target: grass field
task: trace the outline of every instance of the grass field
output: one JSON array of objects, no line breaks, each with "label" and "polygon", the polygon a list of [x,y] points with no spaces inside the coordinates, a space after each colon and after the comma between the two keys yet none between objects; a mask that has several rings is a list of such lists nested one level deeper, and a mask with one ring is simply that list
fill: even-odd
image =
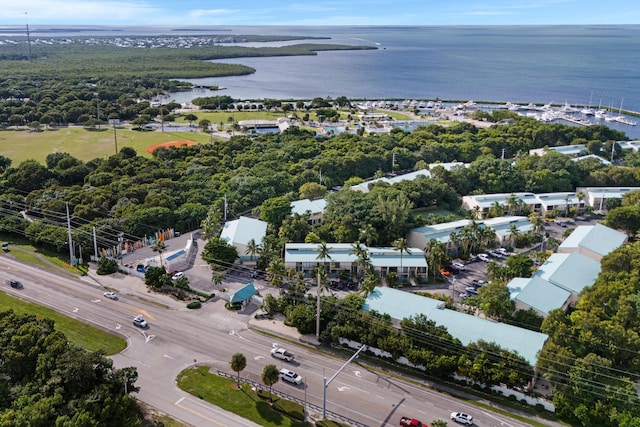
[{"label": "grass field", "polygon": [[[12,166],[16,167],[24,160],[32,159],[44,164],[47,154],[65,152],[85,162],[115,154],[117,145],[118,150],[127,147],[133,148],[140,155],[150,157],[146,150],[149,145],[179,140],[191,140],[201,143],[209,143],[212,137],[207,133],[202,133],[197,127],[198,121],[206,119],[219,128],[221,123],[227,128],[230,119],[236,122],[244,120],[275,120],[287,114],[280,112],[256,111],[238,111],[230,112],[196,111],[197,121],[193,123],[193,132],[171,131],[172,124],[183,126],[189,123],[179,116],[174,123],[164,123],[164,131],[133,131],[127,126],[112,127],[103,125],[100,129],[88,129],[78,126],[72,126],[67,128],[45,129],[36,133],[27,129],[13,130],[0,130],[0,155],[13,160]],[[397,120],[410,120],[409,116],[395,112],[390,114]],[[347,112],[341,111],[341,119],[346,119]],[[306,113],[299,110],[296,114],[301,117]],[[313,112],[309,112],[313,120],[315,116]]]},{"label": "grass field", "polygon": [[210,373],[208,365],[186,369],[180,373],[177,379],[178,387],[187,392],[210,403],[220,407],[225,410],[232,412],[263,426],[272,427],[294,427],[309,426],[309,423],[293,422],[287,417],[273,410],[268,403],[257,396],[247,385],[243,385],[242,389],[236,389],[235,382],[215,374]]},{"label": "grass field", "polygon": [[24,160],[33,159],[45,165],[46,155],[57,152],[66,152],[83,161],[87,161],[115,154],[115,145],[117,140],[118,151],[124,147],[132,147],[140,156],[152,156],[144,151],[148,145],[177,140],[193,140],[197,142],[206,143],[210,141],[210,135],[193,132],[147,131],[143,132],[122,128],[117,128],[115,138],[113,128],[103,128],[99,130],[90,130],[80,127],[70,127],[56,130],[47,129],[37,133],[26,130],[6,130],[0,131],[0,155],[10,158],[13,162],[11,166],[17,166]]}]

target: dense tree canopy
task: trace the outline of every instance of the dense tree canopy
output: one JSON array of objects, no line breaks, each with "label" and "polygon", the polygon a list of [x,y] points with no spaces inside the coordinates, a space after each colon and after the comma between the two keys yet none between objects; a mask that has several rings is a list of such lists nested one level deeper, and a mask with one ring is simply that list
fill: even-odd
[{"label": "dense tree canopy", "polygon": [[32,315],[23,315],[10,311],[0,312],[0,375],[2,382],[0,389],[0,426],[35,425],[47,426],[62,425],[141,426],[141,414],[136,402],[128,394],[138,390],[135,386],[137,375],[135,368],[114,369],[112,361],[100,354],[88,352],[69,343],[64,335],[56,331],[52,320],[38,319]]}]

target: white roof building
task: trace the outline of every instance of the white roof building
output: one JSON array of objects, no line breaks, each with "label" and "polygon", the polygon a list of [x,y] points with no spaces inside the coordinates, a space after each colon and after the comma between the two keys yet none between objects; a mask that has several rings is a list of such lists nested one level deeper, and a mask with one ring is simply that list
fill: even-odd
[{"label": "white roof building", "polygon": [[247,247],[251,240],[258,244],[262,242],[266,232],[268,223],[257,219],[241,216],[239,219],[226,222],[223,227],[220,234],[220,238],[225,240],[235,247],[241,260],[250,262],[252,257],[254,262],[256,258],[246,253]]},{"label": "white roof building", "polygon": [[[345,243],[326,243],[330,258],[325,259],[319,258],[320,243],[286,243],[285,248],[285,268],[291,268],[298,272],[302,272],[311,278],[313,269],[319,264],[330,264],[330,278],[337,278],[341,272],[350,276],[358,273],[358,258],[354,250],[354,245]],[[371,247],[361,244],[362,248],[367,252],[372,266],[380,273],[382,277],[386,277],[389,273],[394,272],[401,278],[416,277],[426,277],[428,272],[428,266],[423,249],[411,247],[402,252],[390,247]]]},{"label": "white roof building", "polygon": [[291,202],[291,214],[305,215],[305,213],[310,213],[309,222],[312,224],[322,223],[322,219],[327,203],[326,199],[323,198],[321,199],[312,200],[308,199],[303,199]]},{"label": "white roof building", "polygon": [[582,144],[576,144],[574,145],[567,145],[563,146],[547,147],[536,149],[529,150],[529,155],[535,155],[542,156],[548,152],[555,152],[566,155],[573,156],[578,156],[586,151],[586,146]]}]

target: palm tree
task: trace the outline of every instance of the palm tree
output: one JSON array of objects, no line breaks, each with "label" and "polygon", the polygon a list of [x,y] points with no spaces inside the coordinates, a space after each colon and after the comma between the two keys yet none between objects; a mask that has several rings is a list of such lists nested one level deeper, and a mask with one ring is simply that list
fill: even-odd
[{"label": "palm tree", "polygon": [[511,224],[509,228],[510,236],[509,234],[509,239],[511,243],[514,248],[517,244],[517,240],[520,234],[519,230],[515,224]]},{"label": "palm tree", "polygon": [[446,249],[443,243],[439,242],[435,239],[431,239],[424,248],[425,254],[427,260],[428,268],[431,269],[433,277],[435,277],[437,271],[441,269],[442,265],[447,259]]},{"label": "palm tree", "polygon": [[319,246],[317,249],[318,254],[316,258],[317,259],[322,259],[324,265],[325,264],[327,259],[331,260],[330,252],[331,250],[332,249],[327,246],[326,242],[320,242]]},{"label": "palm tree", "polygon": [[358,277],[361,269],[365,273],[371,264],[370,258],[366,248],[362,246],[362,245],[359,241],[352,244],[352,249],[351,253],[357,257],[357,265],[359,266]]},{"label": "palm tree", "polygon": [[158,240],[156,240],[156,242],[151,245],[151,248],[153,252],[157,252],[159,254],[160,262],[160,266],[163,267],[162,253],[167,249],[167,248],[166,244],[162,241]]},{"label": "palm tree", "polygon": [[281,287],[284,282],[284,277],[286,273],[285,268],[283,261],[279,258],[273,258],[266,269],[267,279],[273,286],[277,287]]},{"label": "palm tree", "polygon": [[585,196],[584,192],[580,191],[579,190],[576,194],[576,196],[579,202],[578,211],[582,206],[582,200],[584,200]]},{"label": "palm tree", "polygon": [[369,269],[361,281],[359,287],[359,292],[365,299],[370,294],[379,283],[378,277],[373,269]]},{"label": "palm tree", "polygon": [[237,353],[232,356],[232,358],[230,363],[232,371],[237,372],[237,387],[240,388],[240,372],[246,368],[247,361],[245,356],[241,353]]},{"label": "palm tree", "polygon": [[411,251],[407,241],[405,238],[398,238],[392,242],[393,248],[400,252],[400,268],[399,277],[402,282],[403,275],[403,252],[408,253],[406,254],[411,254]]},{"label": "palm tree", "polygon": [[506,202],[508,210],[508,215],[512,215],[515,213],[517,208],[519,204],[519,200],[517,196],[513,193],[507,198]]},{"label": "palm tree", "polygon": [[479,205],[475,205],[470,211],[472,219],[480,219],[482,215],[482,211]]},{"label": "palm tree", "polygon": [[449,250],[450,252],[454,250],[455,249],[457,255],[459,251],[460,239],[460,235],[456,231],[452,231],[449,237]]},{"label": "palm tree", "polygon": [[259,253],[261,246],[260,244],[256,243],[254,239],[252,238],[248,243],[247,241],[247,246],[245,252],[245,254],[250,256],[250,261],[253,261],[253,257]]},{"label": "palm tree", "polygon": [[264,367],[261,377],[262,382],[269,387],[269,391],[272,403],[273,402],[273,398],[271,393],[273,385],[279,381],[279,372],[276,366],[272,364],[269,364]]},{"label": "palm tree", "polygon": [[368,246],[373,245],[377,240],[379,236],[376,229],[370,224],[367,224],[361,228],[359,232],[359,239],[363,241]]},{"label": "palm tree", "polygon": [[534,212],[529,215],[528,218],[531,223],[533,227],[533,232],[536,234],[540,235],[541,240],[541,242],[543,238],[543,234],[545,230],[544,225],[544,220],[539,213]]},{"label": "palm tree", "polygon": [[487,217],[493,218],[494,217],[499,217],[503,215],[504,213],[504,207],[497,201],[495,201],[490,207],[487,213]]},{"label": "palm tree", "polygon": [[[320,273],[318,272],[317,294],[317,298],[316,305],[317,303],[316,324],[316,339],[320,340],[319,339],[320,331],[320,316],[321,312],[320,297],[320,290],[321,286],[320,279]],[[325,242],[321,242],[317,250],[319,255],[315,259],[322,259],[324,264],[327,259],[331,259],[330,253],[330,249]],[[323,265],[323,271],[325,270]]]}]

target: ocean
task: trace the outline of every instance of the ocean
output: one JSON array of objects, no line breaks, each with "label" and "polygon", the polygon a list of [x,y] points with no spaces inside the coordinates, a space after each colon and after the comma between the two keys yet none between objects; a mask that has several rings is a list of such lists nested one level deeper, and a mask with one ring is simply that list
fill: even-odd
[{"label": "ocean", "polygon": [[[221,78],[194,79],[189,81],[202,86],[223,86],[225,90],[171,94],[177,102],[187,102],[195,96],[229,95],[235,99],[304,99],[345,96],[350,99],[430,99],[528,103],[555,103],[640,111],[640,56],[633,52],[640,52],[640,26],[501,26],[491,27],[260,27],[233,29],[232,34],[301,34],[311,36],[329,36],[332,43],[376,46],[377,50],[319,52],[317,56],[250,58],[216,61],[228,63],[240,63],[257,69],[252,75]],[[640,127],[608,122],[607,126],[623,131],[631,138],[640,138]]]},{"label": "ocean", "polygon": [[[221,91],[200,90],[170,94],[176,102],[188,102],[195,97],[203,96],[228,95],[235,99],[306,99],[345,96],[350,99],[435,99],[483,102],[547,103],[600,106],[640,112],[640,29],[640,25],[593,26],[283,26],[229,27],[223,26],[190,28],[150,27],[88,27],[66,34],[63,29],[57,28],[54,36],[80,36],[90,34],[102,36],[135,34],[142,35],[196,35],[219,34],[298,35],[310,37],[330,37],[330,40],[312,40],[308,42],[374,46],[376,50],[319,52],[317,56],[242,58],[215,62],[244,64],[257,70],[253,75],[189,80],[197,85],[226,87]],[[640,137],[640,127],[608,122],[607,125]],[[276,46],[300,41],[245,44],[251,46]],[[36,27],[31,34],[39,35]]]}]

